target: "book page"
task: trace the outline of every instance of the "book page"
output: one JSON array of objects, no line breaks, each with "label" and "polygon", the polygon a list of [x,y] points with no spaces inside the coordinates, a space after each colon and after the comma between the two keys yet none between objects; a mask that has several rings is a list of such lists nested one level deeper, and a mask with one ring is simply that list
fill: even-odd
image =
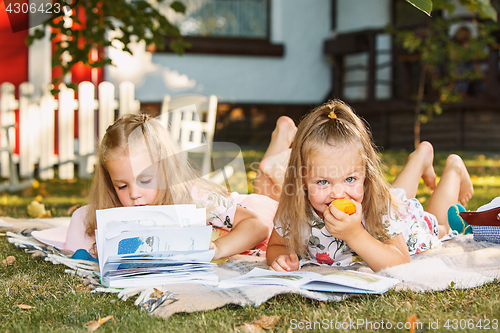
[{"label": "book page", "polygon": [[[307,283],[302,286],[303,289],[342,292],[357,292],[355,291],[364,292],[380,293],[386,291],[400,282],[399,280],[378,275],[356,271],[349,270],[345,270],[322,276]],[[343,286],[345,288],[339,288],[337,285]],[[347,290],[345,287],[351,288]]]},{"label": "book page", "polygon": [[166,251],[148,254],[120,255],[110,256],[107,261],[103,271],[101,275],[121,275],[129,271],[139,272],[142,268],[142,272],[179,271],[194,267],[199,267],[206,269],[216,265],[211,262],[216,250],[207,250],[205,251]]},{"label": "book page", "polygon": [[227,288],[243,286],[260,285],[279,285],[291,287],[299,287],[303,284],[316,278],[321,277],[321,275],[316,273],[303,271],[285,272],[278,272],[256,268],[253,269],[253,270],[246,274],[233,278],[220,281],[218,288]]},{"label": "book page", "polygon": [[208,250],[210,242],[210,238],[212,231],[211,225],[199,228],[157,228],[132,232],[124,232],[115,237],[106,240],[105,247],[105,251],[99,259],[105,264],[110,256],[125,254],[138,254],[162,251],[185,251]]},{"label": "book page", "polygon": [[112,221],[126,222],[139,224],[154,227],[164,227],[168,226],[181,227],[185,227],[206,226],[206,212],[205,208],[198,208],[193,204],[186,204],[184,205],[160,205],[133,207],[121,207],[99,210],[96,211],[96,220],[105,224]]}]

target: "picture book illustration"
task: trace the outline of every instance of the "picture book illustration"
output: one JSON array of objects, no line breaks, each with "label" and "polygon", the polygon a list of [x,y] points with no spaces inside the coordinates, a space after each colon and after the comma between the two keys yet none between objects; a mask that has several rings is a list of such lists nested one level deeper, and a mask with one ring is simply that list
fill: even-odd
[{"label": "picture book illustration", "polygon": [[146,237],[136,237],[128,238],[121,240],[118,244],[118,254],[144,253],[156,251],[159,251],[159,246],[160,242],[158,237],[150,236]]}]

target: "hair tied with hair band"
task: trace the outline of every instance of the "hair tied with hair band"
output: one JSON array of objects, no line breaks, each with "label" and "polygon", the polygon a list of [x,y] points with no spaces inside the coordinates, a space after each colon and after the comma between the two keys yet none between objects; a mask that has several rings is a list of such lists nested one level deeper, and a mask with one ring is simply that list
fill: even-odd
[{"label": "hair tied with hair band", "polygon": [[328,118],[333,119],[337,119],[337,116],[333,110],[328,114]]}]

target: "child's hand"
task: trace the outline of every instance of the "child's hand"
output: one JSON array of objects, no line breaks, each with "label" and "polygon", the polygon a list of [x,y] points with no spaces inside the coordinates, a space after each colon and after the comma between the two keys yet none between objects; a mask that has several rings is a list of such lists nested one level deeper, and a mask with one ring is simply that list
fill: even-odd
[{"label": "child's hand", "polygon": [[356,211],[351,216],[338,209],[334,205],[330,205],[324,212],[323,214],[325,222],[325,226],[328,232],[333,236],[338,239],[346,241],[347,243],[359,235],[359,232],[364,230],[361,224],[362,216],[362,209],[361,204],[354,202],[356,207]]},{"label": "child's hand", "polygon": [[209,249],[212,250],[210,249],[215,249],[215,253],[214,256],[212,260],[215,260],[220,259],[219,250],[214,242],[210,242]]},{"label": "child's hand", "polygon": [[291,271],[298,270],[299,268],[299,260],[297,254],[293,253],[289,255],[281,255],[276,258],[270,266],[269,269],[275,271]]}]

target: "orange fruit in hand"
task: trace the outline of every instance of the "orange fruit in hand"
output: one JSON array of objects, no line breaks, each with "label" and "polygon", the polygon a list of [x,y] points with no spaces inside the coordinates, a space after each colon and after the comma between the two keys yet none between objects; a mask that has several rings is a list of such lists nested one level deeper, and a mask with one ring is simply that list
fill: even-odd
[{"label": "orange fruit in hand", "polygon": [[337,199],[332,202],[331,205],[333,205],[338,209],[342,211],[347,214],[351,215],[355,213],[356,211],[356,207],[352,200],[344,198],[345,199]]}]

